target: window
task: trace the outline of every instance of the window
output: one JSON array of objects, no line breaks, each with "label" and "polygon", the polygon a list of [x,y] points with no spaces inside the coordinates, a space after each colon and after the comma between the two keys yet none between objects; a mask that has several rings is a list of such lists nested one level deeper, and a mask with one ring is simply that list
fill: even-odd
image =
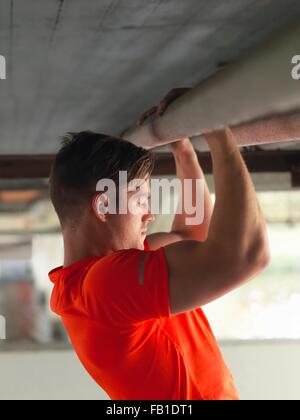
[{"label": "window", "polygon": [[270,243],[271,257],[271,262],[268,268],[256,278],[240,288],[230,293],[226,296],[208,305],[204,309],[211,323],[217,338],[224,339],[270,339],[274,338],[295,339],[300,339],[300,191],[291,191],[287,192],[264,192],[257,194],[266,219]]}]

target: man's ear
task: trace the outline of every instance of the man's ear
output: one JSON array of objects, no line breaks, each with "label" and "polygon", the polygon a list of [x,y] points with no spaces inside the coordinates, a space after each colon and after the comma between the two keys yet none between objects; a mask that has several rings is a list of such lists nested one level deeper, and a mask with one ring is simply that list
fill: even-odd
[{"label": "man's ear", "polygon": [[101,193],[96,194],[93,199],[92,204],[93,211],[97,218],[103,222],[107,221],[106,220],[106,215],[108,212],[108,205],[109,201],[108,196],[103,192],[99,192]]}]

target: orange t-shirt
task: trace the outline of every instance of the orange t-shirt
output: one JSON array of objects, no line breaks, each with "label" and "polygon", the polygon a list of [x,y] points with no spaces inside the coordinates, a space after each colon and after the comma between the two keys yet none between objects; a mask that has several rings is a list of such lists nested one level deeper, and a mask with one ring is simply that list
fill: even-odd
[{"label": "orange t-shirt", "polygon": [[85,368],[93,378],[113,400],[200,400],[238,399],[238,395],[230,372],[225,364],[217,343],[202,309],[198,309],[171,316],[170,311],[168,293],[168,272],[163,248],[151,252],[145,240],[145,250],[131,249],[118,251],[103,257],[90,257],[79,261],[65,268],[60,267],[50,271],[49,276],[54,285],[51,300],[51,309],[61,317],[77,355]]}]

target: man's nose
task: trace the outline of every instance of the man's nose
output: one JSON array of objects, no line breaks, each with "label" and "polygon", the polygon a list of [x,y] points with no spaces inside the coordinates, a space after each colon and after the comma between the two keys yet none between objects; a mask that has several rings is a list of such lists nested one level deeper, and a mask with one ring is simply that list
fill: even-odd
[{"label": "man's nose", "polygon": [[152,212],[150,207],[148,207],[148,213],[145,214],[145,218],[150,222],[151,222],[155,220],[155,217],[153,213]]}]

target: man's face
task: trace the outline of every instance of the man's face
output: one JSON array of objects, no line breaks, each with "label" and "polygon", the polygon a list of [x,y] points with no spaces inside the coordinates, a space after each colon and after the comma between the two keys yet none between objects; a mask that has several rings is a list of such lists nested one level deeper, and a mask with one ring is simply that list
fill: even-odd
[{"label": "man's face", "polygon": [[129,184],[127,193],[127,214],[114,214],[108,215],[107,219],[111,233],[118,248],[123,249],[135,248],[143,250],[144,248],[144,242],[147,232],[148,224],[155,219],[154,215],[151,212],[149,201],[150,197],[150,180],[149,178],[140,183],[136,184],[135,181]]}]

